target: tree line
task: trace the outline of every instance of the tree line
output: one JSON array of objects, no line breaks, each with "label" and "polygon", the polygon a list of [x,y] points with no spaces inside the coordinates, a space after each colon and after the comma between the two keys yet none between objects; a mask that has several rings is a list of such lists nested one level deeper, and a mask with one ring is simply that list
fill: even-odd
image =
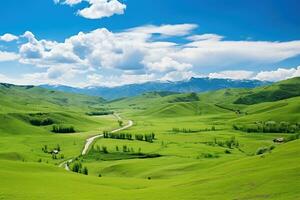
[{"label": "tree line", "polygon": [[243,125],[239,125],[233,124],[233,129],[236,130],[237,130],[250,133],[296,133],[300,131],[300,123],[296,123],[292,124],[293,123],[285,122],[268,121],[266,122],[257,122],[253,124]]},{"label": "tree line", "polygon": [[211,142],[206,142],[207,145],[214,146],[226,147],[230,149],[237,148],[241,147],[240,146],[240,144],[238,140],[237,140],[234,136],[229,139],[225,140],[219,140],[216,138]]},{"label": "tree line", "polygon": [[177,133],[190,133],[205,132],[212,131],[216,131],[216,130],[215,126],[213,126],[210,128],[201,129],[193,130],[189,128],[180,128],[182,129],[178,128],[172,128],[172,132]]},{"label": "tree line", "polygon": [[76,132],[74,127],[73,126],[67,127],[60,126],[56,125],[55,124],[52,128],[52,132],[57,133],[74,133]]},{"label": "tree line", "polygon": [[[124,145],[120,147],[117,144],[115,147],[115,151],[118,152],[129,153],[133,153],[142,154],[142,149],[140,148],[139,147],[138,151],[135,151],[133,147],[130,147],[126,145]],[[108,154],[110,153],[107,146],[103,145],[101,146],[97,145],[95,148],[93,145],[92,150],[92,152],[96,152],[101,153]]]},{"label": "tree line", "polygon": [[113,133],[106,131],[103,132],[104,138],[116,139],[127,140],[132,140],[145,141],[151,143],[156,139],[154,133],[146,134],[134,134],[134,135],[130,133]]},{"label": "tree line", "polygon": [[90,116],[96,116],[107,115],[111,115],[115,113],[112,111],[94,111],[92,112],[85,113]]},{"label": "tree line", "polygon": [[51,125],[55,122],[53,120],[49,118],[44,118],[46,119],[31,119],[29,120],[32,125],[37,126],[44,126]]}]

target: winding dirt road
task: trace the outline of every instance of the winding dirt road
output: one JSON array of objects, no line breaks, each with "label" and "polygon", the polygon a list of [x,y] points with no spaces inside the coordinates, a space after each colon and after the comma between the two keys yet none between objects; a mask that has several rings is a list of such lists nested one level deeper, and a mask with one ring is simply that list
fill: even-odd
[{"label": "winding dirt road", "polygon": [[[85,155],[87,154],[90,147],[96,139],[101,138],[105,135],[102,134],[98,134],[100,135],[93,136],[87,139],[83,149],[81,155]],[[111,131],[111,133],[115,133],[129,128],[134,125],[132,120],[129,120],[127,125]],[[68,171],[70,171],[69,164],[72,163],[74,158],[71,159],[66,161],[65,161],[59,165],[59,167],[63,167]],[[119,115],[115,114],[115,116],[118,120],[122,120],[122,119]]]}]

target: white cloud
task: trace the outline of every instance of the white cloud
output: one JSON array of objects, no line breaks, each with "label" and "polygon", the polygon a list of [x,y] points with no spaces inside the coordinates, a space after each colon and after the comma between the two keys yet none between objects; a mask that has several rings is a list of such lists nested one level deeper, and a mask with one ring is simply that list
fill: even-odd
[{"label": "white cloud", "polygon": [[291,68],[287,69],[283,68],[278,68],[277,70],[271,71],[263,71],[258,73],[254,78],[259,80],[268,81],[277,81],[284,80],[290,78],[296,77],[300,77],[300,66],[296,67],[298,68]]},{"label": "white cloud", "polygon": [[54,0],[55,3],[59,3],[61,2],[68,5],[73,6],[82,2],[85,1],[89,3],[89,7],[84,8],[80,10],[78,10],[77,14],[85,18],[92,19],[100,19],[106,17],[110,17],[116,14],[120,15],[124,14],[124,12],[127,6],[119,1],[117,0],[63,0]]},{"label": "white cloud", "polygon": [[300,66],[293,68],[279,68],[275,70],[267,71],[262,71],[258,72],[241,70],[224,71],[212,73],[208,73],[207,77],[211,78],[232,79],[237,80],[241,80],[245,79],[249,80],[254,79],[252,80],[269,81],[279,81],[289,79],[289,78],[300,77]]},{"label": "white cloud", "polygon": [[19,58],[18,54],[14,53],[15,52],[10,52],[0,51],[0,62],[13,61],[18,59]]},{"label": "white cloud", "polygon": [[60,43],[53,41],[41,40],[37,40],[32,33],[28,32],[23,35],[28,39],[28,43],[22,44],[20,50],[21,62],[46,67],[54,65],[71,65],[75,68],[85,68],[95,69],[108,68],[124,70],[125,71],[166,72],[174,70],[186,70],[200,71],[204,68],[210,68],[210,71],[215,71],[220,68],[225,69],[242,66],[248,67],[268,64],[272,64],[300,55],[300,41],[280,42],[246,41],[223,41],[220,36],[211,34],[192,36],[195,41],[184,44],[179,44],[172,42],[167,42],[162,38],[157,38],[152,34],[160,34],[168,36],[180,36],[188,34],[196,27],[193,25],[182,24],[184,25],[166,25],[150,28],[147,26],[139,27],[121,32],[114,33],[104,28],[95,30],[87,33],[80,33],[71,37]]},{"label": "white cloud", "polygon": [[0,37],[0,41],[10,42],[16,40],[20,39],[19,38],[19,37],[12,34],[7,33],[1,36]]},{"label": "white cloud", "polygon": [[213,40],[209,39],[207,40],[195,41],[184,45],[175,55],[174,53],[174,58],[183,62],[187,62],[199,67],[214,68],[228,68],[242,66],[253,67],[261,65],[272,64],[300,55],[300,41],[281,42],[253,41],[235,41]]},{"label": "white cloud", "polygon": [[138,27],[130,29],[127,30],[130,32],[140,33],[149,34],[159,34],[167,36],[182,36],[190,34],[192,30],[196,29],[199,26],[195,24],[178,24],[176,25],[166,25],[158,26],[150,25]]},{"label": "white cloud", "polygon": [[163,57],[160,61],[156,62],[151,62],[147,63],[149,70],[153,71],[164,72],[177,70],[175,71],[184,71],[188,69],[192,68],[192,65],[187,63],[180,63],[176,61],[171,58],[167,57]]},{"label": "white cloud", "polygon": [[185,80],[189,79],[193,77],[202,77],[202,76],[197,74],[192,71],[174,71],[170,72],[164,75],[161,79],[161,80],[166,81],[178,81]]},{"label": "white cloud", "polygon": [[208,77],[210,78],[214,78],[229,79],[239,80],[248,79],[252,79],[255,73],[251,71],[240,70],[237,70],[233,71],[224,71],[213,73],[209,73]]},{"label": "white cloud", "polygon": [[[107,84],[111,81],[114,85],[152,80],[179,80],[201,75],[203,70],[211,73],[207,75],[212,78],[251,79],[256,78],[262,80],[283,79],[278,76],[268,75],[272,72],[263,72],[256,74],[250,67],[273,65],[279,62],[300,55],[300,41],[279,42],[263,41],[238,41],[226,40],[221,36],[213,34],[192,35],[193,30],[198,26],[193,24],[177,24],[173,25],[151,26],[138,27],[119,32],[112,32],[104,28],[97,29],[86,33],[81,32],[66,39],[62,42],[53,41],[42,39],[37,39],[33,33],[27,31],[21,36],[27,40],[20,40],[19,55],[12,52],[0,52],[0,61],[17,60],[21,63],[28,64],[43,68],[46,72],[33,74],[43,80],[60,82],[76,81],[74,77],[82,75],[87,82]],[[293,77],[298,69],[292,70],[274,70],[283,77]],[[251,69],[247,71],[241,70],[234,71],[230,69],[245,69]],[[73,77],[67,77],[69,72],[73,72]],[[91,72],[98,76],[90,76]],[[31,77],[28,74],[26,81]],[[180,42],[176,43],[179,36]]]},{"label": "white cloud", "polygon": [[187,37],[188,40],[195,41],[210,40],[219,41],[223,39],[225,37],[215,34],[204,34],[200,35],[194,35]]},{"label": "white cloud", "polygon": [[104,76],[100,74],[93,74],[87,76],[88,80],[87,83],[82,84],[82,86],[103,86],[112,87],[119,86],[127,84],[131,84],[142,83],[152,81],[156,81],[157,79],[156,75],[154,74],[141,74],[143,75],[130,74],[114,75]]}]

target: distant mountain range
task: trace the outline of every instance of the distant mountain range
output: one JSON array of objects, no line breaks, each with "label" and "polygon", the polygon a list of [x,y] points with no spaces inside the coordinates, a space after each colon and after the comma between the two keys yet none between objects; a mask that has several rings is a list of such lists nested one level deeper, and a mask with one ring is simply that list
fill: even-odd
[{"label": "distant mountain range", "polygon": [[269,85],[271,82],[267,82],[255,80],[243,80],[221,79],[199,78],[192,78],[186,81],[170,82],[148,82],[140,84],[134,84],[126,85],[115,87],[94,87],[78,88],[61,85],[41,85],[39,86],[48,89],[66,92],[72,93],[83,94],[94,96],[100,96],[108,100],[118,99],[121,98],[135,96],[148,92],[160,91],[177,92],[183,93],[192,92],[203,92],[216,90],[228,88],[252,88],[265,85]]}]

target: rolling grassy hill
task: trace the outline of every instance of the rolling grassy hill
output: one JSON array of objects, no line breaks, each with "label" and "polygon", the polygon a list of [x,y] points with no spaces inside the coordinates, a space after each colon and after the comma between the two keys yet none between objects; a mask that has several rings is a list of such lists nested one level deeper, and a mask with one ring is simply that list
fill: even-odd
[{"label": "rolling grassy hill", "polygon": [[243,96],[239,98],[234,102],[237,104],[245,104],[249,105],[264,102],[272,102],[289,98],[296,97],[300,95],[300,77],[296,77],[298,78],[295,78],[283,81],[267,86],[260,87],[249,91],[249,94]]},{"label": "rolling grassy hill", "polygon": [[[124,178],[120,177],[100,177],[86,176],[69,173],[55,167],[43,164],[31,163],[21,163],[5,161],[0,161],[1,164],[0,175],[1,180],[0,185],[1,189],[0,198],[9,200],[28,199],[34,200],[39,199],[98,199],[99,197],[107,199],[125,199],[149,199],[149,200],[170,198],[179,200],[184,199],[271,199],[277,200],[286,199],[300,199],[298,189],[300,185],[299,178],[299,140],[282,145],[273,151],[263,156],[256,156],[234,161],[226,162],[208,167],[200,163],[177,164],[174,169],[162,166],[158,172],[154,171],[151,173],[156,174],[156,178],[150,180],[133,177]],[[129,169],[133,171],[137,170],[142,172],[143,170],[134,165],[123,165],[118,168],[113,169],[113,171],[120,171]],[[164,180],[165,174],[181,170],[189,173]]]},{"label": "rolling grassy hill", "polygon": [[[300,198],[298,191],[300,184],[299,149],[300,139],[280,144],[272,141],[276,138],[289,138],[296,135],[292,133],[249,133],[232,128],[236,124],[243,125],[253,124],[259,121],[270,121],[295,123],[300,122],[300,98],[294,93],[280,100],[257,102],[250,105],[235,103],[238,99],[265,92],[278,90],[285,91],[280,85],[290,83],[297,84],[297,79],[291,79],[265,88],[245,89],[227,89],[199,94],[191,93],[181,94],[165,92],[152,92],[137,96],[108,102],[104,102],[101,98],[55,92],[39,88],[10,86],[10,89],[4,86],[0,89],[1,99],[0,122],[0,162],[1,166],[0,173],[0,199],[96,199],[100,197],[106,199],[165,199],[238,199],[279,199],[295,200]],[[116,120],[111,116],[89,116],[85,113],[97,110],[111,110],[121,114],[123,118],[134,120],[134,126],[119,133],[132,135],[132,140],[122,139],[102,138],[97,140],[87,155],[78,157],[77,162],[88,168],[88,176],[59,169],[56,165],[66,159],[78,156],[87,137],[118,126]],[[35,126],[30,123],[31,118],[52,118],[55,124],[62,124],[75,127],[80,132],[73,134],[51,134],[51,125]],[[59,143],[65,158],[52,159],[50,155],[43,152],[41,148],[45,145],[53,149]],[[135,135],[142,135],[155,133],[155,139],[151,142],[136,139]]]},{"label": "rolling grassy hill", "polygon": [[[112,116],[100,117],[94,117],[86,115],[86,112],[98,110],[102,109],[104,101],[102,98],[74,94],[70,94],[48,90],[32,86],[18,86],[7,84],[0,84],[0,132],[1,136],[0,145],[0,159],[36,161],[41,159],[45,162],[57,163],[66,158],[61,158],[58,160],[51,159],[51,154],[45,154],[41,149],[45,144],[50,148],[54,148],[58,145],[62,146],[63,151],[60,153],[64,157],[78,155],[81,149],[85,139],[88,135],[92,135],[102,130],[109,129],[117,125],[116,120]],[[65,127],[74,127],[77,133],[72,135],[64,134],[53,134],[52,129],[53,124]]]}]

